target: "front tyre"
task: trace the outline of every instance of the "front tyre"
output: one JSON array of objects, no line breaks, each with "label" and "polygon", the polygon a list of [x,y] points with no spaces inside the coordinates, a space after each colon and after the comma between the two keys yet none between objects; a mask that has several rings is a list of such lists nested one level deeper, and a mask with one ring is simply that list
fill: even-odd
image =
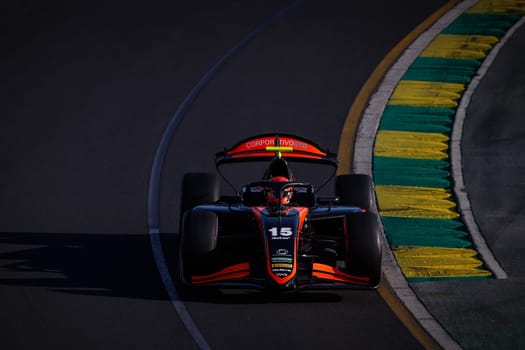
[{"label": "front tyre", "polygon": [[369,212],[362,213],[354,213],[346,215],[347,223],[348,245],[347,264],[347,269],[349,274],[371,278],[370,279],[369,287],[375,288],[380,284],[381,278],[381,264],[382,250],[378,225],[378,218],[376,214]]},{"label": "front tyre", "polygon": [[218,222],[217,216],[214,212],[200,211],[188,211],[183,218],[182,230],[180,236],[179,257],[181,276],[184,282],[191,283],[191,276],[203,272],[209,264],[210,255],[214,252],[217,246]]}]

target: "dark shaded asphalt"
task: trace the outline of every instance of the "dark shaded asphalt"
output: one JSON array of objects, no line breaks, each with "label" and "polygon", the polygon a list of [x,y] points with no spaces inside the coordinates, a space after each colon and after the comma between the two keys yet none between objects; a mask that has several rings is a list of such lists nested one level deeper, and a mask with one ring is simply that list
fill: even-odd
[{"label": "dark shaded asphalt", "polygon": [[[210,66],[249,31],[290,2],[268,0],[253,2],[149,2],[147,7],[133,2],[26,2],[0,5],[2,54],[0,58],[1,90],[0,149],[0,290],[0,347],[4,349],[105,349],[196,348],[167,297],[157,273],[147,234],[147,198],[149,174],[154,154],[167,123],[186,94]],[[213,153],[251,134],[278,130],[300,134],[336,150],[342,125],[353,99],[379,61],[404,36],[445,2],[355,3],[344,1],[308,2],[254,40],[245,50],[234,56],[196,100],[174,137],[163,174],[161,225],[168,259],[173,259],[174,239],[168,235],[176,232],[180,180],[184,171],[213,171]],[[352,292],[315,293],[281,300],[268,300],[258,295],[228,295],[210,300],[189,300],[186,306],[213,348],[322,347],[420,348],[418,344],[375,292]]]},{"label": "dark shaded asphalt", "polygon": [[92,233],[88,234],[54,234],[40,232],[36,233],[0,233],[0,302],[2,313],[0,320],[1,349],[125,349],[153,349],[193,348],[193,341],[184,336],[185,332],[166,297],[150,252],[147,248],[148,238],[142,235]]},{"label": "dark shaded asphalt", "polygon": [[525,96],[525,72],[523,64],[525,60],[525,27],[521,26],[505,45],[476,89],[467,112],[462,143],[462,155],[465,184],[475,218],[490,248],[508,275],[508,280],[494,280],[411,283],[412,287],[437,318],[465,349],[516,349],[525,347],[525,275],[523,267],[525,263],[525,212],[523,206],[525,201],[525,122],[523,116]]}]

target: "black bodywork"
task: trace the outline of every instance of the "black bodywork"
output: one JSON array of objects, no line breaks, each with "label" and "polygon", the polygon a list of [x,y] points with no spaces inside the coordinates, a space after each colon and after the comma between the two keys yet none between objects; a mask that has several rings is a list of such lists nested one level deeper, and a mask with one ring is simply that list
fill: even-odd
[{"label": "black bodywork", "polygon": [[[336,177],[336,193],[332,196],[319,197],[313,184],[294,180],[288,168],[287,181],[270,181],[271,174],[265,174],[262,180],[246,184],[236,196],[218,197],[218,178],[211,174],[186,174],[183,186],[179,259],[182,282],[189,286],[245,287],[250,288],[283,290],[315,288],[374,288],[379,285],[381,277],[381,247],[377,225],[377,215],[372,212],[373,190],[370,178],[365,175],[346,175]],[[217,154],[217,166],[228,162],[261,160],[270,161],[295,157],[302,161],[329,164],[336,168],[337,162],[335,155],[322,149],[309,140],[292,135],[273,135],[260,135],[241,141],[231,148]],[[270,190],[280,197],[274,202],[268,203],[267,194]],[[291,193],[291,200],[284,205],[281,200],[285,193]],[[273,145],[268,146],[273,139]]]}]

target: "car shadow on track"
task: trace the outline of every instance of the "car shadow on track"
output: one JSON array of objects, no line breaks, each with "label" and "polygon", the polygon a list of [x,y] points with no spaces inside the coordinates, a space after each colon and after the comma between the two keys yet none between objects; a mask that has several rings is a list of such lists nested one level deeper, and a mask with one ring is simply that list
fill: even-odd
[{"label": "car shadow on track", "polygon": [[43,287],[52,291],[76,294],[124,297],[165,300],[167,297],[152,255],[148,235],[140,234],[65,234],[43,233],[0,233],[0,285]]},{"label": "car shadow on track", "polygon": [[[144,299],[169,300],[158,271],[147,234],[33,233],[0,233],[0,285],[38,287],[54,292],[105,297],[120,297]],[[178,277],[177,260],[177,235],[168,234],[162,236],[162,246],[165,260],[181,301],[222,304],[306,303],[337,303],[343,300],[344,291],[297,291],[282,293],[270,293],[256,290],[232,289],[227,290],[196,288],[189,289],[180,284]],[[360,291],[355,291],[353,296],[359,298]]]},{"label": "car shadow on track", "polygon": [[336,291],[294,291],[278,293],[255,290],[233,289],[227,289],[201,288],[189,289],[179,286],[180,294],[183,301],[201,302],[205,303],[224,304],[255,304],[278,303],[332,303],[341,302],[344,298]]}]

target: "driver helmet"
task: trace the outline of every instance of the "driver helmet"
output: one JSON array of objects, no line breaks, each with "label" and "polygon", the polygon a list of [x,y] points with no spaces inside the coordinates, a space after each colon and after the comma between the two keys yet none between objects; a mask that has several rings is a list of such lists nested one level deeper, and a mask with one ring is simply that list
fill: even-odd
[{"label": "driver helmet", "polygon": [[264,179],[269,180],[273,177],[283,177],[287,179],[283,181],[288,181],[293,179],[293,175],[291,169],[290,169],[286,160],[282,158],[275,158],[271,160],[271,161],[263,177]]},{"label": "driver helmet", "polygon": [[[293,194],[293,187],[289,186],[284,188],[281,196],[279,196],[279,192],[278,190],[275,191],[271,188],[266,189],[265,193],[266,199],[268,204],[275,204],[279,203],[279,197],[281,198],[280,205],[289,205]],[[289,181],[289,179],[283,176],[274,176],[269,179],[270,182],[280,182],[284,183]]]}]

